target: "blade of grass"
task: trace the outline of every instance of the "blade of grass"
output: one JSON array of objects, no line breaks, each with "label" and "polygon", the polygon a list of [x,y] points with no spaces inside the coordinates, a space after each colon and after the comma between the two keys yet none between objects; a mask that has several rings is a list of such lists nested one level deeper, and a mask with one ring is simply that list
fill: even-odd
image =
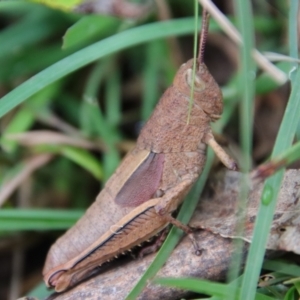
[{"label": "blade of grass", "polygon": [[285,295],[284,299],[282,300],[293,300],[297,299],[297,297],[299,294],[298,295],[297,291],[295,287],[291,287]]},{"label": "blade of grass", "polygon": [[47,299],[48,296],[49,298],[52,293],[53,295],[53,291],[47,288],[44,282],[41,282],[31,290],[27,295],[27,297],[30,299],[36,299],[34,298],[29,298],[30,297],[36,297],[38,299]]},{"label": "blade of grass", "polygon": [[41,209],[0,209],[0,231],[10,231],[33,230],[44,230],[61,229],[61,230],[69,228],[71,226],[83,215],[84,211],[80,210],[53,210],[49,209],[45,210]]},{"label": "blade of grass", "polygon": [[85,86],[83,95],[84,99],[84,101],[89,102],[96,102],[97,104],[97,97],[96,99],[97,93],[98,93],[103,79],[104,79],[106,74],[109,70],[112,62],[112,58],[110,57],[103,61],[98,61],[93,68],[88,78]]},{"label": "blade of grass", "polygon": [[84,169],[90,172],[96,179],[101,180],[102,180],[103,176],[102,166],[96,158],[91,154],[87,151],[82,149],[77,148],[68,146],[63,146],[59,148],[59,153],[69,159],[81,166]]},{"label": "blade of grass", "polygon": [[299,141],[291,147],[278,156],[277,156],[270,161],[267,162],[259,166],[253,171],[252,170],[252,175],[256,178],[263,178],[269,176],[270,176],[280,169],[284,167],[286,167],[297,160],[300,159],[300,141]]},{"label": "blade of grass", "polygon": [[75,147],[70,146],[61,144],[62,145],[43,145],[36,147],[43,153],[48,153],[59,154],[69,159],[80,166],[84,169],[92,174],[96,179],[101,180],[103,179],[103,173],[102,166],[100,163],[89,151]]},{"label": "blade of grass", "polygon": [[232,297],[232,294],[228,288],[227,284],[218,283],[202,280],[200,280],[196,278],[158,278],[153,280],[154,283],[182,289],[184,289],[198,293],[202,293],[223,298],[226,297]]},{"label": "blade of grass", "polygon": [[12,119],[6,127],[2,132],[2,135],[0,139],[0,143],[3,150],[13,153],[18,148],[18,144],[17,142],[6,139],[6,135],[13,133],[19,132],[23,132],[29,129],[35,121],[34,114],[30,109],[25,108],[21,110],[20,110],[14,115]]},{"label": "blade of grass", "polygon": [[292,276],[299,277],[300,277],[300,267],[296,265],[293,263],[277,260],[265,260],[263,266],[263,268],[269,270],[274,271]]},{"label": "blade of grass", "polygon": [[249,172],[251,165],[250,159],[252,150],[252,143],[253,111],[254,85],[255,65],[251,55],[251,50],[254,46],[253,39],[254,41],[253,22],[251,4],[249,1],[241,0],[235,0],[235,6],[240,30],[242,37],[243,46],[241,48],[241,72],[240,93],[241,97],[240,106],[240,112],[239,116],[240,120],[240,136],[243,159],[243,163],[240,167],[243,172]]},{"label": "blade of grass", "polygon": [[[242,284],[241,299],[250,300],[255,298],[255,290],[262,264],[269,231],[271,224],[281,183],[283,177],[284,171],[280,171],[270,178],[266,180],[262,194],[261,203],[255,224],[252,243],[249,252],[246,265],[245,272]],[[292,143],[299,120],[300,102],[300,86],[295,84],[300,81],[300,70],[298,67],[292,86],[292,90],[276,140],[272,154],[272,158],[286,150]],[[293,17],[292,10],[298,11],[298,0],[293,0],[290,9],[290,17]],[[294,50],[297,46],[297,37],[295,38],[290,37],[293,41],[291,46]],[[291,22],[291,26],[297,26],[297,18]]]},{"label": "blade of grass", "polygon": [[114,127],[118,126],[121,120],[121,94],[120,77],[120,73],[118,69],[117,68],[113,68],[111,73],[110,74],[107,79],[106,86],[105,100],[106,116],[107,121],[110,125]]},{"label": "blade of grass", "polygon": [[59,27],[61,22],[46,22],[41,20],[46,19],[51,17],[55,17],[55,14],[41,6],[35,6],[30,13],[26,14],[24,18],[23,18],[18,22],[1,31],[0,36],[0,42],[1,46],[0,51],[0,59],[5,58],[7,54],[11,53],[13,51],[19,51],[30,45],[32,45],[47,38],[56,31]]},{"label": "blade of grass", "polygon": [[3,14],[4,13],[15,16],[17,15],[17,16],[21,15],[30,11],[34,5],[33,4],[29,4],[28,6],[28,2],[22,1],[1,1],[0,4],[0,10]]},{"label": "blade of grass", "polygon": [[54,43],[50,45],[39,44],[39,46],[28,47],[21,52],[6,57],[0,60],[1,67],[0,70],[0,80],[4,82],[9,82],[15,78],[27,78],[32,75],[60,60],[75,52],[75,50],[79,49],[69,48],[67,50],[61,51],[61,43]]},{"label": "blade of grass", "polygon": [[289,76],[295,76],[295,72],[293,72],[298,66],[297,60],[298,58],[298,47],[296,47],[295,43],[297,43],[298,39],[297,27],[295,24],[295,20],[298,20],[298,1],[290,1],[290,9],[288,33],[289,35],[289,41],[290,57],[294,58],[296,60],[295,61],[291,63],[292,71]]},{"label": "blade of grass", "polygon": [[[222,299],[227,298],[234,299],[234,291],[231,285],[224,284],[211,282],[194,278],[157,278],[159,279],[154,279],[154,283],[160,284],[168,286],[177,288],[184,289],[198,293],[212,295],[218,299]],[[258,300],[274,300],[274,298],[256,292],[255,299]]]},{"label": "blade of grass", "polygon": [[88,41],[96,38],[99,40],[110,35],[114,33],[120,25],[121,21],[120,19],[114,17],[101,15],[89,15],[81,18],[73,25],[69,28],[63,38],[63,42],[62,49],[66,49],[70,47],[79,46]]},{"label": "blade of grass", "polygon": [[162,48],[161,41],[155,41],[147,45],[146,52],[146,57],[145,68],[143,74],[143,97],[142,106],[141,110],[142,120],[147,120],[149,117],[156,103],[159,98],[159,73],[162,67],[162,60],[165,59],[162,55]]},{"label": "blade of grass", "polygon": [[97,101],[97,94],[101,85],[101,83],[109,69],[111,64],[111,56],[104,61],[97,62],[88,78],[84,91],[83,95],[83,99],[80,110],[80,126],[84,132],[90,136],[99,136],[106,140],[109,138],[109,134],[106,129],[108,125],[106,123]]},{"label": "blade of grass", "polygon": [[[113,65],[113,57],[109,57],[107,60],[98,62],[95,66],[87,82],[84,93],[83,100],[81,106],[81,126],[85,132],[90,135],[94,135],[101,138],[105,144],[106,151],[104,152],[103,167],[104,181],[106,181],[118,165],[120,161],[119,153],[116,149],[115,144],[119,139],[118,132],[115,127],[119,124],[121,118],[120,95],[120,81],[118,72],[114,72],[111,68]],[[106,108],[106,115],[105,117],[97,101],[97,94],[101,83],[107,74],[107,72],[111,74],[105,82],[106,86],[105,100]]]},{"label": "blade of grass", "polygon": [[2,116],[34,94],[53,82],[98,59],[126,48],[153,40],[175,35],[178,36],[193,32],[193,18],[186,18],[178,20],[153,23],[124,31],[87,47],[63,59],[42,71],[31,78],[0,99],[0,118]]},{"label": "blade of grass", "polygon": [[[252,56],[252,50],[254,47],[254,36],[253,27],[254,29],[251,4],[249,1],[241,0],[235,0],[235,9],[238,23],[242,38],[242,46],[240,50],[241,62],[241,75],[239,85],[240,90],[239,91],[240,98],[239,109],[239,133],[241,144],[242,159],[239,167],[243,173],[249,172],[251,165],[252,142],[253,112],[254,85],[255,65]],[[231,281],[238,277],[239,272],[242,261],[242,252],[241,250],[244,244],[242,240],[236,239],[233,246],[237,249],[233,255],[230,266],[228,276],[228,280]],[[245,175],[241,177],[240,183],[238,215],[243,216],[246,208],[247,198],[249,191],[247,176]],[[245,228],[244,227],[245,222],[244,218],[240,218],[235,227],[236,236],[242,236]],[[232,285],[237,289],[238,285]],[[228,300],[232,295],[227,297]]]},{"label": "blade of grass", "polygon": [[120,140],[120,136],[117,129],[121,119],[121,97],[120,78],[120,74],[118,70],[113,69],[109,77],[107,78],[106,83],[105,104],[106,108],[105,121],[108,126],[106,126],[108,133],[109,138],[105,140],[108,148],[104,155],[104,161],[103,165],[104,169],[104,181],[108,180],[118,166],[120,162],[120,156],[118,151],[116,148],[116,143]]},{"label": "blade of grass", "polygon": [[0,144],[5,151],[13,153],[18,147],[18,142],[7,139],[5,136],[11,134],[24,132],[30,128],[34,122],[36,117],[36,114],[46,109],[49,103],[54,96],[60,92],[61,85],[62,81],[59,81],[54,84],[48,86],[32,97],[28,101],[21,110],[17,111],[9,122],[2,131],[2,137],[0,137]]}]

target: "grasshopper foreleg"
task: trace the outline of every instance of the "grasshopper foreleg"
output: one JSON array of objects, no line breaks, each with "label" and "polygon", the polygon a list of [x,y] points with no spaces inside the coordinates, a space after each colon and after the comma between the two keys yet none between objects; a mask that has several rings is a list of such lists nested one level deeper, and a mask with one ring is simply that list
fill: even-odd
[{"label": "grasshopper foreleg", "polygon": [[238,168],[236,163],[224,150],[216,141],[212,133],[208,133],[205,138],[205,143],[209,145],[213,150],[222,163],[229,169],[232,170],[237,170]]}]

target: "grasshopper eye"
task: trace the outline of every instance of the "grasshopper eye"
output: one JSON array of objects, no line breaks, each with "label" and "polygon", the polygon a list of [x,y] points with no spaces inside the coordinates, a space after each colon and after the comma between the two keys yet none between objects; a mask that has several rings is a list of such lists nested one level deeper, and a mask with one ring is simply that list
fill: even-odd
[{"label": "grasshopper eye", "polygon": [[[197,74],[195,76],[194,87],[195,91],[199,92],[205,89],[205,84]],[[188,69],[186,73],[186,81],[191,88],[193,84],[193,76],[192,69]]]}]

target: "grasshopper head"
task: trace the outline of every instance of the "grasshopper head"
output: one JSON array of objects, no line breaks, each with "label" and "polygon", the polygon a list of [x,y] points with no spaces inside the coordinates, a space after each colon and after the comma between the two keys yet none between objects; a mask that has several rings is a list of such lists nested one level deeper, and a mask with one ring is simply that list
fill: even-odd
[{"label": "grasshopper head", "polygon": [[[196,71],[194,85],[194,105],[200,107],[204,113],[208,116],[211,121],[214,121],[219,118],[222,112],[223,108],[222,94],[220,89],[218,85],[212,76],[207,69],[207,68],[203,63],[199,66],[198,64],[196,67]],[[182,93],[186,95],[189,99],[191,95],[191,89],[193,85],[193,70],[192,72],[193,64],[193,58],[186,63],[181,66],[176,75],[173,82],[174,86]]]}]

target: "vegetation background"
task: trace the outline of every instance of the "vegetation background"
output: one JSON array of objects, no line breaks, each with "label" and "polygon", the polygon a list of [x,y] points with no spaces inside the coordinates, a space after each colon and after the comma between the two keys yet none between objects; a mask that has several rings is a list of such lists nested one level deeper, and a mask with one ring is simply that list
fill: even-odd
[{"label": "vegetation background", "polygon": [[[174,75],[180,64],[193,56],[193,38],[195,1],[161,0],[136,18],[125,18],[121,16],[85,14],[73,11],[74,2],[64,2],[56,7],[25,1],[0,1],[0,118],[1,133],[0,172],[0,299],[13,299],[30,293],[42,299],[46,295],[41,273],[47,251],[58,236],[75,222],[94,199],[104,182],[113,172],[126,152],[132,147],[140,129],[163,92],[171,83]],[[292,149],[291,143],[300,139],[299,112],[299,87],[292,82],[298,82],[298,1],[237,1],[214,1],[218,8],[239,28],[246,46],[240,51],[234,42],[224,34],[224,27],[212,19],[205,57],[206,64],[223,90],[225,107],[222,119],[215,124],[214,130],[219,133],[223,131],[242,170],[247,171],[268,159]],[[298,257],[291,255],[287,270],[282,272],[277,261],[267,267],[276,273],[276,281],[269,287],[256,291],[256,285],[263,261],[264,246],[281,177],[282,171],[267,181],[264,194],[265,204],[258,213],[257,228],[244,275],[239,278],[241,299],[299,299],[299,284],[296,280],[283,285],[283,279],[299,277]],[[274,80],[275,74],[267,74],[250,58],[250,50],[254,43],[256,48],[263,52],[273,52],[281,79]],[[297,150],[286,156],[287,163],[300,157]],[[214,291],[201,290],[200,280],[196,285],[199,291],[214,296]],[[219,299],[225,299],[230,285],[224,284],[224,297]],[[232,269],[231,280],[239,273]],[[146,5],[137,0],[136,5]],[[203,176],[200,186],[206,180]]]}]

